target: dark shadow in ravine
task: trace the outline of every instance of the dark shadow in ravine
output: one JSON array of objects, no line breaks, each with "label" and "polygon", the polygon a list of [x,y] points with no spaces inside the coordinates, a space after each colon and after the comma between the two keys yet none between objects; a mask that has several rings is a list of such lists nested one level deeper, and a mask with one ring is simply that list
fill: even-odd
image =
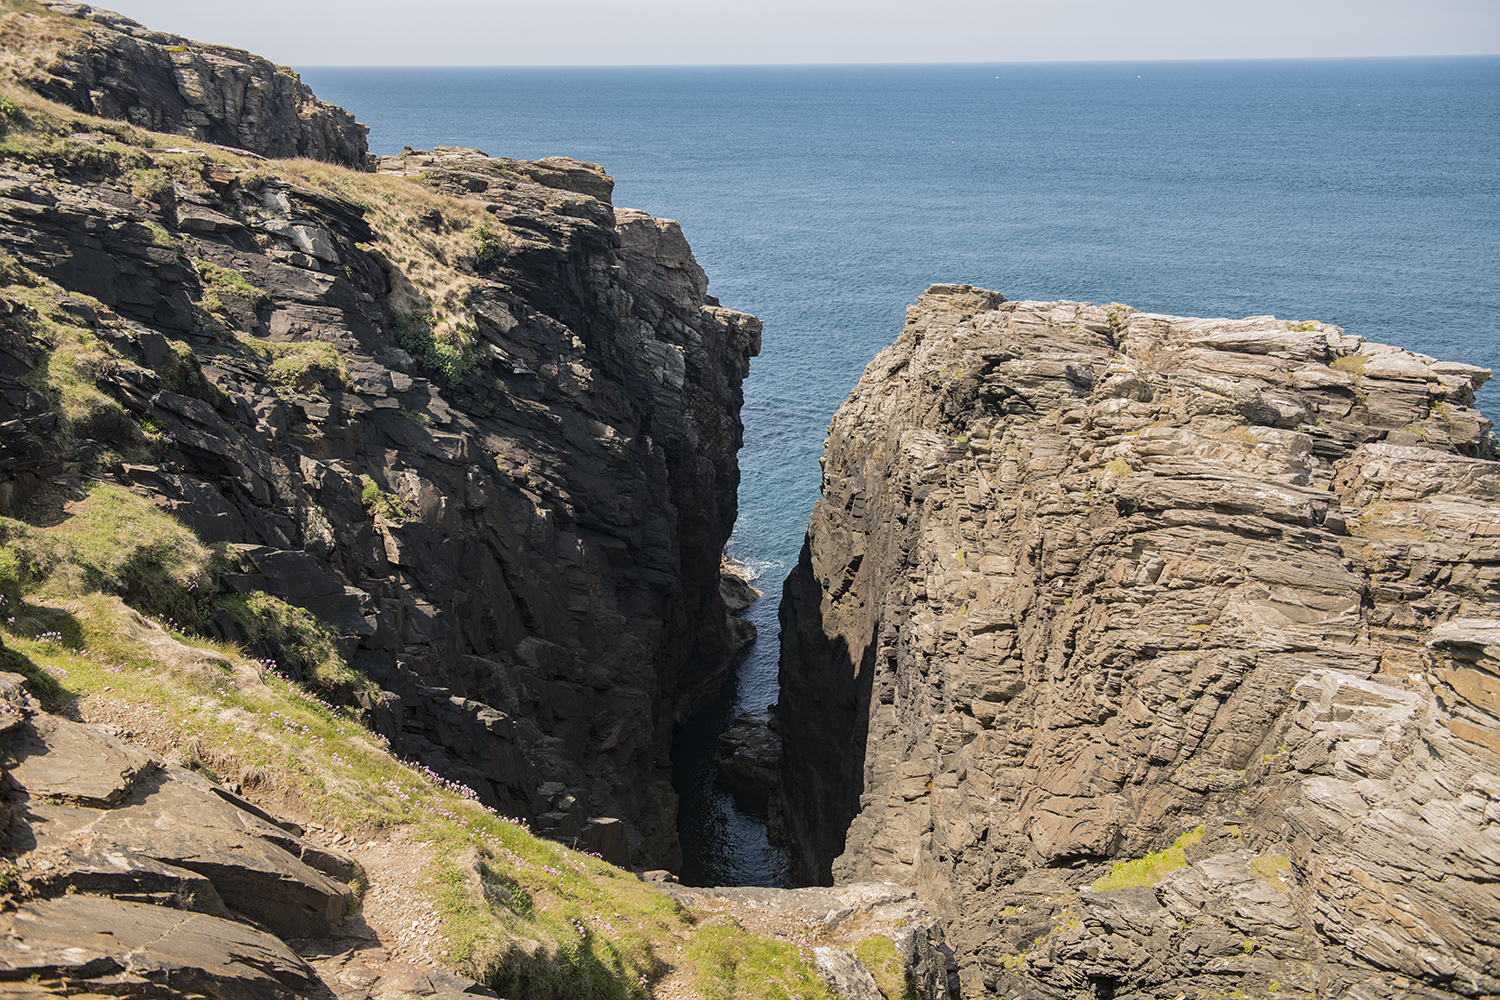
[{"label": "dark shadow in ravine", "polygon": [[741,684],[752,657],[747,657],[738,664],[714,702],[675,731],[672,750],[673,784],[679,796],[678,831],[684,860],[677,874],[682,884],[700,886],[745,886],[786,887],[792,885],[786,852],[768,841],[765,817],[743,809],[730,792],[719,784],[714,755],[719,734],[727,730],[737,715],[746,710],[741,697]]},{"label": "dark shadow in ravine", "polygon": [[[779,725],[785,750],[781,770],[784,827],[795,880],[801,885],[832,885],[832,862],[843,850],[848,827],[859,812],[870,721],[878,616],[857,619],[862,648],[851,650],[839,621],[824,621],[821,590],[813,574],[806,542],[797,566],[787,579],[779,610],[781,634]],[[846,614],[862,615],[857,609]]]}]

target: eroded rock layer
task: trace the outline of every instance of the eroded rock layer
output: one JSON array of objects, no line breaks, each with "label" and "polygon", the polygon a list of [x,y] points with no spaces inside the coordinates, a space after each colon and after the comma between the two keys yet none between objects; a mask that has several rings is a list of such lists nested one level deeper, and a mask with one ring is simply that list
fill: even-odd
[{"label": "eroded rock layer", "polygon": [[934,286],[911,311],[898,341],[875,359],[829,429],[822,495],[784,598],[780,720],[786,745],[780,822],[805,876],[821,882],[886,879],[914,888],[944,912],[966,996],[1046,997],[1265,996],[1373,997],[1484,996],[1500,992],[1500,594],[1500,461],[1473,394],[1489,372],[1372,343],[1319,322],[1184,319],[1070,302],[1014,302],[970,286]]},{"label": "eroded rock layer", "polygon": [[[211,542],[228,544],[227,591],[271,594],[312,612],[340,634],[344,658],[387,692],[365,706],[397,751],[475,789],[486,803],[619,863],[676,866],[678,851],[668,755],[673,727],[716,693],[735,651],[719,592],[721,552],[735,521],[742,378],[759,346],[759,320],[718,306],[676,223],[610,205],[611,179],[597,166],[561,160],[524,163],[453,148],[386,159],[378,176],[304,165],[290,179],[264,162],[163,147],[123,130],[136,145],[80,167],[72,152],[104,141],[85,120],[54,122],[60,152],[0,161],[0,249],[12,254],[21,280],[0,301],[1,497],[12,514],[44,478],[72,468],[149,495]],[[222,612],[211,623],[224,639],[255,642]],[[81,382],[47,379],[69,349]],[[273,642],[259,653],[283,661]]]},{"label": "eroded rock layer", "polygon": [[273,157],[303,156],[362,169],[368,164],[367,129],[344,109],[318,99],[293,70],[235,47],[207,44],[150,29],[123,15],[79,3],[57,2],[40,5],[35,13],[20,9],[0,17],[0,37],[8,51],[1,63],[22,83],[46,97],[84,112],[122,120],[152,131],[177,134]]}]

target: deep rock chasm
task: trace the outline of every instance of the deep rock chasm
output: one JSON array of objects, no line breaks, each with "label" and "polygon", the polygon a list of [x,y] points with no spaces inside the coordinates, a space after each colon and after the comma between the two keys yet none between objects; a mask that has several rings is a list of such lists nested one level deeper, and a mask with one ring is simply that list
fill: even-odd
[{"label": "deep rock chasm", "polygon": [[352,114],[316,99],[292,72],[241,50],[180,39],[80,3],[0,5],[0,589],[7,617],[0,677],[0,992],[20,996],[714,996],[977,997],[1482,997],[1500,993],[1500,630],[1491,611],[1497,568],[1495,439],[1473,400],[1488,371],[1380,345],[1317,321],[1187,319],[1079,303],[1014,302],[973,286],[933,285],[833,419],[808,541],[781,597],[781,696],[775,712],[743,718],[720,742],[724,781],[769,819],[808,890],[681,887],[672,734],[717,695],[753,631],[730,614],[752,598],[720,566],[735,514],[743,380],[760,345],[760,321],[718,304],[676,223],[615,205],[604,169],[564,158],[525,162],[452,147],[375,158]]}]

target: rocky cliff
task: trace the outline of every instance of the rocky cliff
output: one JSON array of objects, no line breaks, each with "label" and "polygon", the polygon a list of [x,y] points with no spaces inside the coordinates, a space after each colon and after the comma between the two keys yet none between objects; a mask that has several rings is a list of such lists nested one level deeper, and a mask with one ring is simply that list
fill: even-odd
[{"label": "rocky cliff", "polygon": [[617,865],[676,865],[678,850],[668,754],[673,727],[714,695],[754,627],[725,615],[749,590],[720,576],[722,549],[735,519],[741,382],[759,345],[760,322],[717,304],[676,223],[611,205],[612,181],[600,167],[559,158],[530,163],[445,147],[365,162],[362,129],[253,55],[159,35],[103,10],[0,0],[0,699],[0,994],[280,1000],[491,996],[628,998],[701,996],[944,997],[951,963],[939,921],[907,889],[880,883],[805,893],[684,891],[662,870],[641,879]]},{"label": "rocky cliff", "polygon": [[782,829],[808,879],[883,878],[915,889],[943,912],[967,997],[1486,997],[1500,990],[1500,607],[1500,461],[1473,394],[1489,372],[1365,341],[1321,322],[1186,319],[1070,302],[1015,302],[971,286],[935,286],[911,309],[898,341],[874,360],[829,429],[821,497],[784,596],[780,723],[789,747],[782,771]]},{"label": "rocky cliff", "polygon": [[[529,164],[451,148],[384,159],[374,174],[304,161],[266,161],[35,102],[6,118],[0,164],[3,377],[4,513],[18,514],[36,485],[56,475],[121,484],[175,513],[222,554],[193,585],[253,603],[265,594],[316,615],[334,632],[341,658],[383,692],[357,696],[398,751],[476,789],[485,802],[623,863],[674,867],[678,854],[668,756],[672,727],[717,690],[735,650],[718,590],[721,552],[735,520],[742,379],[759,344],[760,322],[717,304],[676,223],[610,204],[611,180],[599,167],[562,159]],[[295,678],[311,673],[256,621],[204,603],[188,624],[258,649]]]},{"label": "rocky cliff", "polygon": [[118,13],[69,2],[38,4],[15,2],[0,8],[0,67],[28,89],[82,112],[125,121],[155,132],[175,134],[278,158],[302,156],[363,169],[368,164],[366,130],[348,111],[317,99],[294,71],[237,48],[206,44],[149,29]]}]

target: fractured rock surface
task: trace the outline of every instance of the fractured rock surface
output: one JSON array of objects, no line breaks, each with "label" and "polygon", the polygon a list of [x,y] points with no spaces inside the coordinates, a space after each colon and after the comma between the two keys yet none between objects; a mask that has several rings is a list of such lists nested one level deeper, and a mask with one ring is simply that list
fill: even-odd
[{"label": "fractured rock surface", "polygon": [[[822,494],[784,598],[780,722],[792,754],[782,761],[782,830],[805,877],[822,881],[885,879],[913,888],[942,911],[967,996],[1031,997],[1220,995],[1354,997],[1490,995],[1500,990],[1500,661],[1500,461],[1472,394],[1489,372],[1372,343],[1321,323],[1187,319],[1070,302],[1012,302],[979,288],[938,285],[911,308],[899,340],[875,359],[830,428]],[[1202,842],[1185,837],[1185,867],[1091,889],[1116,860],[1138,859],[1202,825]]]},{"label": "fractured rock surface", "polygon": [[875,935],[887,938],[907,970],[906,995],[928,1000],[945,1000],[950,994],[953,959],[944,937],[942,923],[913,891],[891,883],[863,882],[826,888],[779,889],[754,887],[689,888],[664,880],[659,887],[708,920],[719,914],[731,917],[748,931],[804,942],[813,948],[815,966],[835,995],[852,1000],[880,1000],[881,996],[869,970],[853,951],[858,943]]},{"label": "fractured rock surface", "polygon": [[[77,302],[80,318],[115,354],[94,382],[129,418],[96,428],[87,451],[138,444],[131,420],[158,428],[166,445],[157,461],[118,462],[101,471],[177,514],[209,542],[228,542],[235,566],[222,580],[235,593],[267,592],[314,613],[341,634],[344,657],[388,692],[371,712],[395,750],[475,789],[485,804],[531,820],[538,830],[622,862],[674,866],[679,858],[668,756],[672,728],[715,694],[737,649],[754,636],[725,619],[718,563],[735,518],[742,381],[759,346],[760,321],[716,304],[677,224],[608,203],[612,181],[599,167],[563,159],[525,163],[455,148],[383,159],[379,169],[418,202],[470,199],[497,242],[484,248],[433,210],[447,246],[462,248],[462,305],[473,313],[471,368],[451,379],[399,346],[432,305],[383,251],[361,205],[202,156],[192,181],[159,202],[143,201],[124,186],[44,164],[0,163],[0,244],[26,266],[104,307]],[[36,460],[0,470],[0,492],[14,512],[52,467],[32,443],[57,425],[45,396],[24,389],[43,354],[26,336],[26,309],[0,317],[0,376],[17,388],[0,402],[0,431]],[[337,364],[288,380],[234,339],[255,337],[281,351],[331,348]],[[215,624],[229,641],[247,640],[224,615]]]},{"label": "fractured rock surface", "polygon": [[[368,129],[345,110],[316,98],[293,70],[234,47],[207,44],[152,30],[123,15],[82,3],[54,2],[43,6],[66,19],[59,25],[38,14],[15,13],[13,29],[32,45],[44,39],[30,66],[20,66],[20,80],[45,97],[87,113],[123,120],[150,131],[178,134],[271,157],[305,157],[366,169]],[[200,220],[225,217],[199,213]]]},{"label": "fractured rock surface", "polygon": [[22,899],[0,915],[0,994],[32,982],[39,996],[63,981],[113,995],[209,996],[223,999],[331,996],[313,970],[280,939],[328,936],[341,921],[352,899],[350,859],[329,848],[312,845],[218,785],[97,730],[44,712],[24,693],[20,676],[0,673],[6,715],[16,721],[0,737],[5,845],[21,859],[15,873]]}]

